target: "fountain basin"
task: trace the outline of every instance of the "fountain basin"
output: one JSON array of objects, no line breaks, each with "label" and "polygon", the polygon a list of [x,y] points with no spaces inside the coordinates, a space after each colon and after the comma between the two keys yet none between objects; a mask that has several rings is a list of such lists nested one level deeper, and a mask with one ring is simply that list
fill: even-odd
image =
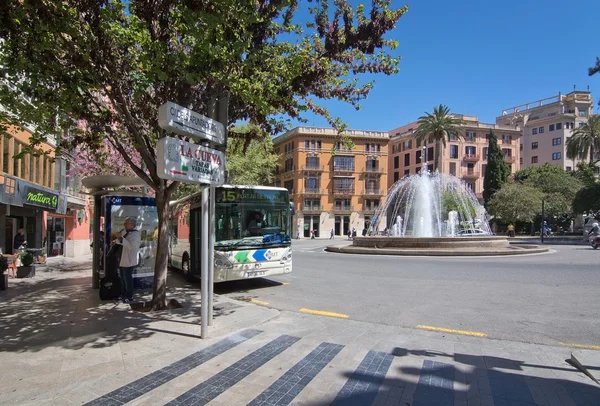
[{"label": "fountain basin", "polygon": [[506,237],[498,236],[477,236],[473,237],[356,237],[351,245],[336,245],[328,246],[325,250],[332,252],[354,254],[396,255],[415,256],[487,256],[518,255],[549,252],[549,248],[543,246],[511,244]]}]

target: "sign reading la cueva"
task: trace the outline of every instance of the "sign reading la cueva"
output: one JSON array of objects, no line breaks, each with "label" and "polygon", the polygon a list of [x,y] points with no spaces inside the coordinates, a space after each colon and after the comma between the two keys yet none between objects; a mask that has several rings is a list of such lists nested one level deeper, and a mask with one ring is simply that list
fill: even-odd
[{"label": "sign reading la cueva", "polygon": [[218,150],[191,143],[170,137],[166,137],[159,140],[157,144],[157,162],[158,176],[162,178],[187,182],[220,185],[224,184],[224,177],[225,157],[224,153]]},{"label": "sign reading la cueva", "polygon": [[24,203],[30,205],[56,210],[58,205],[58,195],[45,191],[38,189],[32,188],[28,188],[27,194]]}]

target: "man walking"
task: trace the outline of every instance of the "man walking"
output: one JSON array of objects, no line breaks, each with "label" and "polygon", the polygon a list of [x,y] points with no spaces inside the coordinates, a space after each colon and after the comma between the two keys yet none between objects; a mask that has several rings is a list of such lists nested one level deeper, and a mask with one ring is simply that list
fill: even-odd
[{"label": "man walking", "polygon": [[20,253],[23,248],[23,246],[27,244],[27,242],[25,236],[25,232],[24,228],[20,228],[14,238],[13,245],[13,253],[17,254]]},{"label": "man walking", "polygon": [[118,238],[114,241],[117,244],[122,245],[122,250],[120,262],[119,264],[122,290],[122,294],[121,298],[124,304],[133,301],[133,272],[138,264],[139,250],[141,240],[141,236],[139,232],[136,228],[137,224],[137,220],[132,217],[126,217],[124,224],[126,234]]}]

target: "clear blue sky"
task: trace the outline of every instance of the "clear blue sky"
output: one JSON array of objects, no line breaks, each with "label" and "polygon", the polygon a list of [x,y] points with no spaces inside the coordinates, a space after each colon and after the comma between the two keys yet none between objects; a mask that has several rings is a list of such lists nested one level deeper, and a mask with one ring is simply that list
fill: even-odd
[{"label": "clear blue sky", "polygon": [[[596,56],[600,56],[600,0],[504,0],[418,0],[407,2],[393,0],[393,7],[409,4],[409,10],[388,37],[397,39],[401,45],[393,52],[402,57],[399,74],[392,76],[375,76],[375,87],[358,112],[342,102],[332,101],[325,103],[334,116],[340,116],[354,129],[387,131],[414,120],[440,103],[448,105],[453,112],[478,116],[481,121],[491,123],[505,108],[572,91],[575,84],[578,90],[587,90],[588,84],[596,102],[594,112],[598,111],[597,102],[600,97],[600,74],[589,77],[586,70],[595,63]],[[327,121],[310,115],[308,125],[327,126]]]}]

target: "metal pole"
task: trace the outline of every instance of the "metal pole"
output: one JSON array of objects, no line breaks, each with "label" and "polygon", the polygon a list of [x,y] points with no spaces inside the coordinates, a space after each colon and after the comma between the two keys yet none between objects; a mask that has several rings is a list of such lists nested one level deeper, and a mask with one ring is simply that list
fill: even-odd
[{"label": "metal pole", "polygon": [[201,227],[201,254],[200,252],[201,266],[201,338],[208,338],[208,310],[212,305],[209,300],[208,289],[209,254],[208,250],[209,244],[209,188],[205,187],[202,191],[202,203],[201,212],[202,216]]},{"label": "metal pole", "polygon": [[545,209],[545,203],[543,198],[542,200],[542,211],[541,230],[541,242],[543,245],[544,241],[544,231],[545,233],[544,227]]},{"label": "metal pole", "polygon": [[100,195],[96,195],[93,197],[94,203],[94,216],[93,239],[93,252],[92,275],[92,288],[96,289],[100,288],[99,267],[100,260],[104,260],[100,256],[100,233],[101,211],[101,205],[102,199]]},{"label": "metal pole", "polygon": [[213,326],[213,299],[214,277],[214,253],[215,231],[215,187],[211,185],[209,189],[209,208],[210,216],[208,248],[209,255],[208,272],[208,301],[209,305],[208,310],[208,325]]}]

